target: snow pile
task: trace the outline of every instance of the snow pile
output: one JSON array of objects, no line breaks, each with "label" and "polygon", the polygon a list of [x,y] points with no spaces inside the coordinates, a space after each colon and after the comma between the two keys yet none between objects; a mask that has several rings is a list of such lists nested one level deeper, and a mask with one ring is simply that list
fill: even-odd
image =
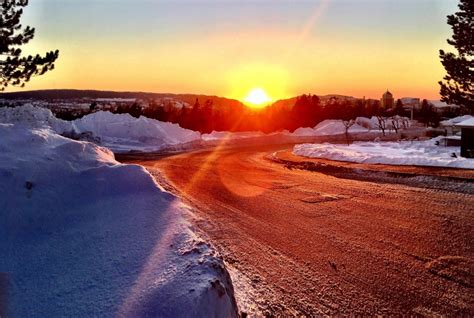
[{"label": "snow pile", "polygon": [[373,116],[371,118],[363,117],[357,117],[355,121],[358,125],[368,130],[379,129],[379,125],[377,117]]},{"label": "snow pile", "polygon": [[443,126],[452,126],[458,124],[462,122],[470,119],[474,117],[470,115],[462,115],[464,116],[460,116],[446,120],[440,122],[440,125]]},{"label": "snow pile", "polygon": [[200,133],[182,128],[177,124],[166,122],[162,122],[144,117],[136,118],[128,114],[113,114],[109,112],[100,111],[83,117],[72,122],[72,130],[77,133],[91,132],[95,136],[99,137],[101,144],[106,146],[116,152],[126,152],[131,150],[147,152],[152,151],[157,151],[168,146],[178,145],[200,140]]},{"label": "snow pile", "polygon": [[64,134],[72,136],[78,136],[81,134],[86,134],[90,135],[90,139],[95,140],[102,145],[107,147],[116,152],[140,151],[145,152],[157,151],[168,147],[199,141],[201,140],[200,133],[182,128],[178,125],[166,122],[162,122],[144,117],[136,118],[128,114],[114,114],[102,111],[88,115],[73,121],[66,121],[58,119],[48,109],[37,107],[28,104],[13,108],[0,108],[0,122],[7,123],[13,123],[36,128],[41,127],[46,128],[50,128],[59,134]]},{"label": "snow pile", "polygon": [[[321,122],[314,127],[314,136],[325,136],[334,135],[345,134],[345,128],[344,124],[342,120],[335,120],[329,119]],[[349,133],[364,132],[368,130],[362,127],[356,123],[349,128]]]},{"label": "snow pile", "polygon": [[[335,160],[361,163],[380,164],[407,165],[448,167],[474,169],[474,160],[460,157],[459,147],[449,147],[437,146],[435,142],[440,140],[436,138],[425,141],[378,142],[359,142],[348,145],[330,144],[326,143],[322,144],[306,144],[296,145],[293,150],[294,154],[306,157],[317,158],[323,158]],[[451,157],[454,152],[457,157]]]},{"label": "snow pile", "polygon": [[[340,135],[345,134],[345,127],[343,121],[341,120],[328,119],[321,122],[313,128],[298,128],[293,132],[293,136],[327,136]],[[369,118],[363,117],[357,117],[354,124],[350,127],[348,131],[350,134],[361,133],[366,133],[371,131],[369,130],[376,130],[378,133],[378,121],[376,117]]]},{"label": "snow pile", "polygon": [[313,128],[305,127],[299,127],[301,128],[297,128],[292,134],[293,136],[300,137],[311,136],[315,136],[315,132]]},{"label": "snow pile", "polygon": [[25,105],[13,108],[7,107],[0,107],[0,123],[10,123],[32,128],[50,128],[59,133],[61,133],[66,130],[70,130],[71,126],[70,122],[56,118],[49,109],[34,106],[31,104],[25,104]]},{"label": "snow pile", "polygon": [[[0,272],[7,282],[7,316],[25,317],[92,316],[214,317],[237,316],[236,307],[231,282],[222,262],[208,245],[195,236],[183,216],[188,210],[176,197],[162,190],[142,166],[119,164],[109,150],[87,142],[74,141],[58,135],[44,125],[56,126],[56,121],[45,112],[37,110],[35,117],[19,118],[9,117],[10,122],[17,121],[22,124],[0,123]],[[25,127],[28,121],[33,127]]]}]

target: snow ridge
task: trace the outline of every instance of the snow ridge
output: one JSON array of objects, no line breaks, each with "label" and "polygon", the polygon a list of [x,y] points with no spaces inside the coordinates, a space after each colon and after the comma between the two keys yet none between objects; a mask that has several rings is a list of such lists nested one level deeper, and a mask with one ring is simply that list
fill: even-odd
[{"label": "snow ridge", "polygon": [[79,119],[72,121],[67,121],[56,118],[49,109],[37,107],[29,104],[13,108],[0,108],[0,122],[7,123],[12,123],[34,128],[42,127],[51,129],[58,134],[77,135],[84,133],[90,134],[92,139],[96,140],[97,143],[110,149],[116,153],[127,152],[132,150],[146,152],[158,151],[167,147],[194,142],[199,142],[201,139],[200,133],[183,128],[176,124],[150,119],[145,117],[135,118],[128,114],[113,114],[109,112],[101,111],[87,115]]},{"label": "snow ridge", "polygon": [[[0,213],[0,272],[8,281],[8,300],[7,315],[22,317],[99,316],[135,317],[140,316],[181,317],[213,316],[220,317],[236,317],[237,313],[232,284],[223,262],[210,245],[202,241],[191,229],[185,216],[190,211],[178,198],[160,188],[152,177],[143,167],[136,165],[120,164],[109,149],[85,141],[76,141],[60,136],[57,132],[71,127],[67,122],[54,118],[48,110],[25,106],[20,109],[0,109]],[[99,118],[104,119],[109,115],[98,113]]]}]

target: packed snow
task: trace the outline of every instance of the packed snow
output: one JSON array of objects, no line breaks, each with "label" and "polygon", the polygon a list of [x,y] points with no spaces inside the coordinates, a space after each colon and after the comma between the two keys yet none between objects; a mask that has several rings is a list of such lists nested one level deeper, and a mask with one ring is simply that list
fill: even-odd
[{"label": "packed snow", "polygon": [[[13,317],[56,317],[63,316],[82,317],[105,316],[134,317],[141,316],[164,317],[232,317],[237,315],[232,284],[222,261],[209,245],[195,235],[184,215],[191,212],[177,197],[163,190],[143,167],[118,163],[110,150],[85,141],[76,141],[60,136],[56,132],[68,127],[66,123],[54,118],[48,111],[16,112],[0,109],[0,274],[8,296],[6,314]],[[91,124],[86,127],[87,119],[82,126],[106,134],[114,134],[112,128],[104,132]]]},{"label": "packed snow", "polygon": [[[441,138],[436,138],[430,140],[420,141],[380,142],[356,142],[350,145],[332,144],[325,143],[321,144],[302,144],[294,146],[293,153],[300,156],[315,158],[322,158],[335,160],[361,163],[378,164],[406,165],[448,167],[459,168],[474,169],[474,160],[460,157],[460,147],[447,147],[435,145]],[[453,154],[457,155],[454,158]]]},{"label": "packed snow", "polygon": [[174,146],[201,141],[200,133],[183,128],[176,124],[166,122],[162,122],[144,117],[136,118],[128,114],[114,114],[102,111],[90,114],[73,121],[65,121],[54,117],[50,110],[29,105],[12,108],[0,108],[0,122],[20,124],[31,127],[48,127],[57,133],[79,138],[84,137],[110,149],[116,153],[120,153],[132,151],[149,152],[162,150]]}]

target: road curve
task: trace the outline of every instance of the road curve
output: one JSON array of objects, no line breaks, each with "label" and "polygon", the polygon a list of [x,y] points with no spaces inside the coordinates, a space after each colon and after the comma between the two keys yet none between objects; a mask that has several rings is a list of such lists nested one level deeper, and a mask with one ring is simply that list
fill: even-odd
[{"label": "road curve", "polygon": [[286,147],[274,145],[232,149],[217,149],[185,153],[153,160],[133,160],[153,171],[158,169],[181,195],[197,208],[201,220],[197,223],[209,236],[228,262],[248,278],[254,289],[254,300],[264,314],[280,316],[306,316],[352,314],[474,315],[474,226],[474,196],[469,194],[382,182],[370,182],[336,177],[316,172],[292,169],[266,159],[266,155]]}]

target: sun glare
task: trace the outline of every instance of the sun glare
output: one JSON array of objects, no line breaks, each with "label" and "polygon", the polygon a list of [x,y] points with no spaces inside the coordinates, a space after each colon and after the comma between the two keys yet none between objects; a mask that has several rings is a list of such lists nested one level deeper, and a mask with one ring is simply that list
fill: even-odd
[{"label": "sun glare", "polygon": [[248,104],[248,105],[252,107],[259,108],[266,106],[271,100],[271,99],[265,91],[261,88],[253,88],[244,99],[244,102]]},{"label": "sun glare", "polygon": [[268,106],[271,102],[293,96],[292,92],[288,92],[288,80],[290,77],[286,69],[279,65],[264,63],[259,63],[256,62],[247,64],[236,64],[234,68],[230,69],[226,75],[225,82],[228,88],[224,96],[241,101],[250,108],[259,109]]}]

